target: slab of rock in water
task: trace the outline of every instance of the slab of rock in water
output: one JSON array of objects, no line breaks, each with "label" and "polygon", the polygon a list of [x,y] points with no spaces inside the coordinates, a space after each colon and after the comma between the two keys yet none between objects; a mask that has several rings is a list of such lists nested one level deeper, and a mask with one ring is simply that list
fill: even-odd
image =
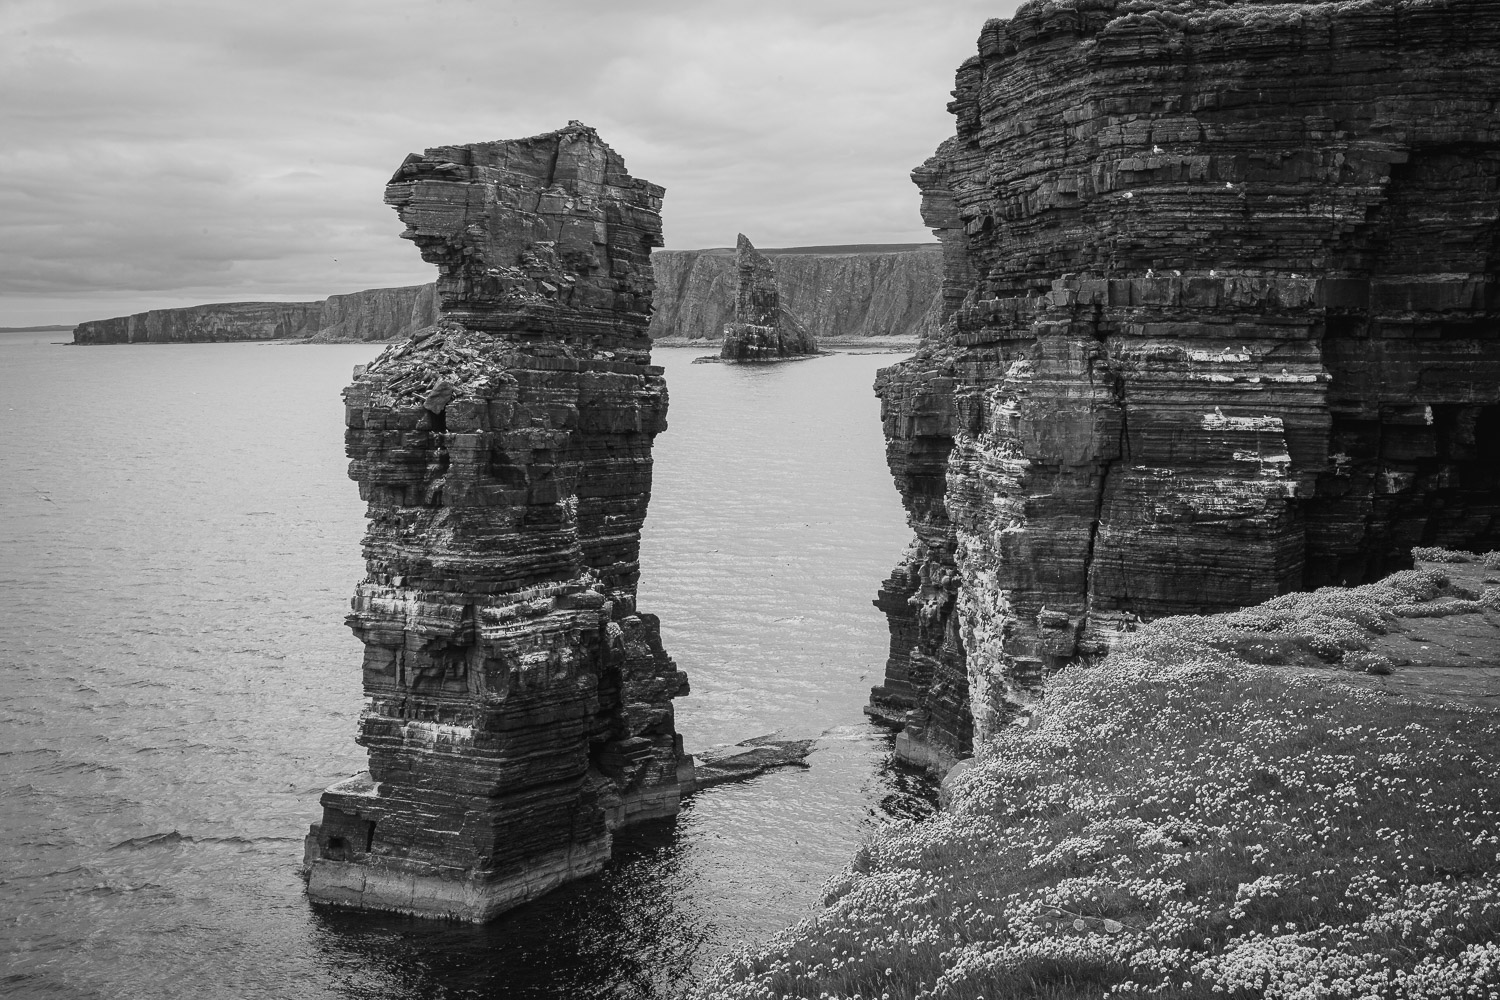
[{"label": "slab of rock in water", "polygon": [[945,322],[912,359],[884,371],[878,380],[890,461],[917,539],[876,600],[890,618],[892,641],[885,682],[872,693],[872,712],[913,726],[940,758],[961,756],[1062,663],[1104,651],[1135,619],[1240,608],[1294,588],[1369,581],[1405,564],[1412,544],[1500,548],[1500,287],[1494,219],[1500,214],[1500,138],[1490,100],[1500,93],[1500,8],[1443,0],[1413,5],[1068,1],[1024,6],[1011,21],[991,20],[955,81],[956,132],[914,174],[926,220],[944,244]]},{"label": "slab of rock in water", "polygon": [[693,784],[695,791],[721,784],[748,779],[770,770],[787,766],[804,766],[816,743],[815,739],[786,739],[777,734],[767,734],[731,746],[711,748],[694,754]]},{"label": "slab of rock in water", "polygon": [[662,649],[657,619],[636,609],[640,531],[650,496],[652,441],[665,426],[667,395],[661,368],[650,365],[651,247],[661,243],[661,188],[627,174],[619,156],[590,129],[574,122],[560,131],[527,139],[442,147],[408,157],[385,191],[426,261],[437,264],[441,319],[434,329],[386,351],[346,389],[349,469],[368,505],[364,580],[358,583],[348,623],[364,644],[363,681],[367,701],[357,740],[369,750],[369,774],[328,788],[306,847],[310,897],[326,903],[482,920],[601,866],[610,858],[611,831],[624,822],[676,814],[688,765],[675,730],[672,699],[687,692],[686,678]]},{"label": "slab of rock in water", "polygon": [[737,291],[734,318],[725,325],[720,358],[734,361],[769,361],[818,354],[818,347],[811,334],[781,303],[775,269],[764,255],[760,254],[743,234],[738,234],[736,255]]}]

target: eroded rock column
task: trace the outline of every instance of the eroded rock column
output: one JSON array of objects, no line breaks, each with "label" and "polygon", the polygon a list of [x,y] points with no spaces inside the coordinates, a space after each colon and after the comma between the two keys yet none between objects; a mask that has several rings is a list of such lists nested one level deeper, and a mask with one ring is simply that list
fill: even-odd
[{"label": "eroded rock column", "polygon": [[661,244],[661,187],[629,176],[620,157],[589,128],[573,123],[557,132],[526,139],[441,147],[408,157],[385,190],[424,259],[438,266],[439,323],[431,332],[383,352],[346,390],[350,474],[369,506],[364,549],[368,573],[356,590],[348,623],[365,645],[363,673],[367,702],[357,740],[369,750],[370,772],[327,789],[306,847],[310,894],[315,901],[481,921],[604,865],[618,824],[677,812],[682,754],[670,699],[687,692],[687,680],[662,649],[656,618],[636,610],[639,535],[650,497],[652,440],[666,426],[667,392],[660,367],[650,366],[651,248]]},{"label": "eroded rock column", "polygon": [[814,339],[801,322],[787,311],[781,302],[776,271],[769,259],[758,251],[744,234],[738,234],[735,262],[737,279],[734,317],[724,328],[720,357],[726,360],[745,361],[776,360],[819,353]]}]

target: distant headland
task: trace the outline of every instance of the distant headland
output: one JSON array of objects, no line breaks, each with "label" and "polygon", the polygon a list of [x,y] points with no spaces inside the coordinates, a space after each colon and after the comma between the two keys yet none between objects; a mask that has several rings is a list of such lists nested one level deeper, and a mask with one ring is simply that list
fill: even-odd
[{"label": "distant headland", "polygon": [[[940,244],[834,245],[763,249],[773,263],[783,303],[820,342],[917,341],[935,330],[939,318],[942,275]],[[401,340],[438,321],[432,284],[391,288],[368,289],[309,302],[231,302],[154,310],[81,323],[74,330],[73,342],[79,345],[261,341],[378,342]],[[693,250],[657,250],[651,257],[657,290],[649,334],[658,344],[718,342],[733,312],[735,291],[734,251],[731,247]],[[70,329],[60,326],[28,329]]]}]

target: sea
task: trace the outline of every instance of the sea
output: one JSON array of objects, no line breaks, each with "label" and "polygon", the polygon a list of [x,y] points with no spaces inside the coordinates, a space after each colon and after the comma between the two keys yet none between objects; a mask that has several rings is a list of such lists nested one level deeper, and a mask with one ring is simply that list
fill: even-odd
[{"label": "sea", "polygon": [[701,349],[657,349],[670,389],[669,429],[656,440],[653,495],[642,543],[641,609],[659,615],[666,647],[690,677],[692,694],[677,701],[677,722],[690,751],[773,733],[818,739],[807,765],[694,794],[677,818],[620,831],[609,868],[483,926],[335,909],[309,903],[300,870],[303,840],[323,787],[365,768],[354,734],[361,705],[359,645],[342,622],[362,567],[363,508],[343,457],[341,388],[379,345],[223,344],[64,347],[66,332],[0,333],[0,996],[32,998],[671,998],[732,951],[817,912],[824,886],[875,828],[932,812],[932,782],[892,761],[892,735],[861,715],[870,685],[880,682],[889,634],[871,599],[910,538],[884,456],[873,377],[899,355],[854,352],[762,367],[691,363]]}]

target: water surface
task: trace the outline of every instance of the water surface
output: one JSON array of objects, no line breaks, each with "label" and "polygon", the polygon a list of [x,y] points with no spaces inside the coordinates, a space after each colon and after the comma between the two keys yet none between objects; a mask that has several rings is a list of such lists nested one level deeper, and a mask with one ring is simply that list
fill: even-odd
[{"label": "water surface", "polygon": [[610,868],[482,928],[309,906],[299,874],[301,840],[323,787],[365,766],[353,737],[360,705],[360,646],[341,622],[361,566],[362,505],[345,474],[338,389],[379,347],[242,344],[57,347],[51,333],[0,335],[0,679],[0,993],[42,997],[667,997],[731,946],[770,934],[815,907],[820,887],[875,824],[929,809],[928,785],[889,763],[889,736],[864,722],[859,710],[884,661],[886,626],[869,601],[908,537],[885,466],[872,378],[891,355],[845,355],[766,367],[691,365],[694,349],[659,349],[671,392],[670,430],[657,439],[655,485],[643,546],[642,609],[660,615],[668,649],[690,676],[694,693],[676,704],[689,750],[771,732],[822,736],[807,770],[791,769],[693,796],[679,818],[623,833]]}]

